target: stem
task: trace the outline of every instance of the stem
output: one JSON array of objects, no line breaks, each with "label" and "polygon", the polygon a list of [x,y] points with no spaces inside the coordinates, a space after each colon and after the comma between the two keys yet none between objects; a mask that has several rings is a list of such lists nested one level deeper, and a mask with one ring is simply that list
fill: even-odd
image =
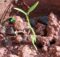
[{"label": "stem", "polygon": [[27,21],[30,28],[34,36],[35,35],[36,36],[35,32],[31,25],[30,24],[29,18],[30,17],[26,16]]},{"label": "stem", "polygon": [[[30,24],[29,17],[27,14],[26,17],[28,24],[29,27],[32,32],[33,36],[34,36],[35,40],[34,42],[36,42],[36,35],[34,30]],[[35,48],[36,49],[37,49],[34,43],[33,43],[33,45]]]}]

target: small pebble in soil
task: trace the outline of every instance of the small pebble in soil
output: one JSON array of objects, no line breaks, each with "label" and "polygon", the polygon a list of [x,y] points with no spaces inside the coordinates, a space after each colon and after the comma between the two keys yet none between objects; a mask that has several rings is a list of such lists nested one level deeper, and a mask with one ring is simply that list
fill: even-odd
[{"label": "small pebble in soil", "polygon": [[40,16],[39,18],[39,22],[40,22],[46,25],[48,24],[48,16]]},{"label": "small pebble in soil", "polygon": [[43,43],[39,42],[38,43],[38,39],[36,43],[35,43],[37,47],[38,48],[42,48],[43,47]]},{"label": "small pebble in soil", "polygon": [[4,47],[0,47],[0,57],[6,57],[3,55],[6,55],[8,50]]},{"label": "small pebble in soil", "polygon": [[52,39],[50,42],[50,46],[51,45],[56,43],[56,39]]},{"label": "small pebble in soil", "polygon": [[60,52],[60,46],[56,46],[56,51]]},{"label": "small pebble in soil", "polygon": [[48,51],[48,47],[46,46],[44,46],[43,49],[44,51]]},{"label": "small pebble in soil", "polygon": [[13,35],[14,36],[15,35],[14,28],[12,26],[8,26],[6,29],[6,35]]},{"label": "small pebble in soil", "polygon": [[35,31],[37,35],[45,35],[46,33],[47,32],[44,33],[46,25],[45,27],[45,25],[38,22],[35,27],[36,28]]},{"label": "small pebble in soil", "polygon": [[7,27],[3,26],[0,24],[0,33],[4,34],[6,30],[5,28]]},{"label": "small pebble in soil", "polygon": [[6,39],[2,40],[2,45],[6,47],[10,46],[12,44],[11,40],[6,37]]},{"label": "small pebble in soil", "polygon": [[21,36],[22,35],[17,35],[15,41],[15,43],[19,43],[23,40]]},{"label": "small pebble in soil", "polygon": [[30,21],[31,26],[34,27],[36,24],[36,20],[35,20],[31,18]]}]

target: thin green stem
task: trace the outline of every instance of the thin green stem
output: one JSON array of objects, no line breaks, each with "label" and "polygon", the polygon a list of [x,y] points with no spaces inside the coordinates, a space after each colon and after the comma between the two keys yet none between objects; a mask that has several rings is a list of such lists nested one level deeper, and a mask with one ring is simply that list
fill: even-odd
[{"label": "thin green stem", "polygon": [[30,17],[26,16],[27,21],[30,28],[34,36],[35,35],[36,35],[34,30],[30,24],[29,18]]},{"label": "thin green stem", "polygon": [[[33,35],[35,40],[33,41],[36,42],[36,35],[34,30],[30,24],[29,17],[27,14],[26,17],[28,24],[29,27],[32,32],[32,36]],[[34,43],[32,43],[35,48],[37,49]]]}]

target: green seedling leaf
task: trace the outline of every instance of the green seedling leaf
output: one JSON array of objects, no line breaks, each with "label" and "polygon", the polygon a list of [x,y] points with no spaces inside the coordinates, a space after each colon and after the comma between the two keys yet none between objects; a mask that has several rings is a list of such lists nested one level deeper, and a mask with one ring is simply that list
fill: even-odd
[{"label": "green seedling leaf", "polygon": [[35,46],[36,38],[36,36],[35,35],[31,35],[32,42],[33,46]]},{"label": "green seedling leaf", "polygon": [[39,3],[39,1],[38,1],[28,9],[28,14],[30,14],[30,12],[34,11],[34,10],[37,6]]},{"label": "green seedling leaf", "polygon": [[17,8],[13,8],[16,10],[26,15],[28,14],[23,10],[18,8]]}]

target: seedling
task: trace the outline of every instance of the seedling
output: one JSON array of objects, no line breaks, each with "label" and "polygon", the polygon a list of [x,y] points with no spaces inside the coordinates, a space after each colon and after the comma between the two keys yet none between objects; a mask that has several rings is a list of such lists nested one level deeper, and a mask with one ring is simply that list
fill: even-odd
[{"label": "seedling", "polygon": [[36,35],[34,30],[30,24],[29,15],[32,11],[34,11],[37,6],[38,6],[39,2],[38,0],[35,4],[30,7],[29,8],[27,12],[26,12],[23,10],[19,8],[15,8],[13,9],[17,10],[25,15],[26,17],[27,22],[29,27],[32,32],[32,33],[31,37],[33,46],[36,48],[35,41],[36,43]]}]

